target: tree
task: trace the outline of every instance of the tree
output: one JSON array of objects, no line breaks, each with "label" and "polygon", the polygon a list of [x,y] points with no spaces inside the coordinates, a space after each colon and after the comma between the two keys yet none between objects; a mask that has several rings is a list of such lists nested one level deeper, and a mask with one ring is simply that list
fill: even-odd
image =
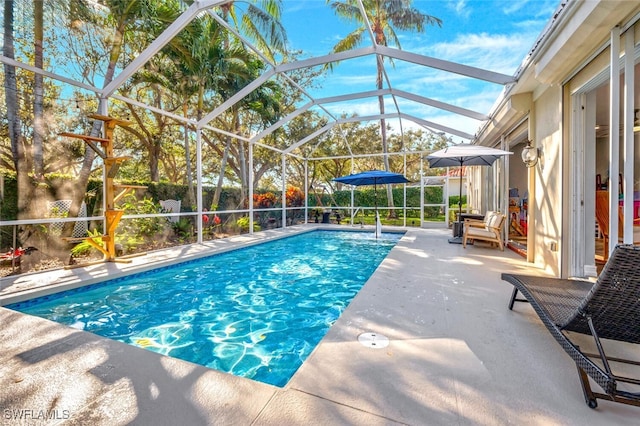
[{"label": "tree", "polygon": [[[395,30],[410,31],[421,33],[425,32],[427,25],[436,25],[441,26],[441,19],[423,13],[412,6],[413,0],[362,0],[367,19],[370,24],[377,45],[387,46],[391,43],[400,49],[401,47],[399,39]],[[359,6],[359,0],[352,0],[338,1],[326,0],[338,16],[359,24],[357,28],[334,46],[333,53],[350,50],[360,45],[367,33],[365,18],[361,13]],[[384,160],[385,170],[390,171],[388,155],[385,118],[380,118],[380,131]],[[377,70],[376,85],[377,89],[383,89],[383,56],[377,56]],[[387,192],[389,203],[389,217],[395,217],[391,185],[387,185]],[[381,94],[378,98],[380,114],[384,116],[384,98]]]},{"label": "tree", "polygon": [[[206,107],[211,105],[214,98],[223,101],[227,98],[223,92],[229,81],[241,81],[243,85],[235,89],[234,94],[248,83],[248,65],[254,58],[243,46],[228,44],[222,27],[208,16],[204,15],[195,19],[173,41],[162,50],[163,58],[158,58],[161,64],[153,68],[157,79],[162,82],[165,88],[173,92],[181,100],[185,117],[189,112],[188,107],[194,97],[196,106],[195,114],[198,121],[202,118]],[[185,127],[185,148],[187,184],[189,188],[187,202],[193,205],[194,195],[188,133]],[[145,70],[150,71],[154,63],[149,63]]]},{"label": "tree", "polygon": [[[125,90],[132,91],[135,96],[146,98],[142,102],[147,102],[155,107],[173,112],[181,110],[186,117],[189,111],[189,105],[193,97],[197,94],[198,115],[201,117],[204,93],[208,90],[215,71],[207,60],[214,64],[218,62],[214,59],[201,57],[202,51],[196,41],[203,38],[213,45],[219,42],[215,34],[219,32],[216,25],[212,34],[203,34],[207,29],[206,16],[201,16],[188,24],[186,28],[175,37],[155,56],[145,64],[143,68],[135,73],[128,88],[122,87],[121,91]],[[162,148],[163,135],[168,134],[174,136],[174,132],[166,133],[172,121],[159,114],[150,112],[154,119],[149,126],[132,105],[127,105],[140,130],[129,127],[125,130],[135,135],[147,149],[149,154],[150,179],[155,182],[159,181],[159,167]],[[147,39],[143,46],[160,35],[165,28],[181,15],[180,6],[176,1],[166,1],[157,5],[153,19],[147,22],[142,39]],[[184,139],[185,173],[188,189],[185,204],[189,206],[195,204],[195,198],[191,165],[189,129],[185,123],[184,128]],[[178,174],[172,173],[174,177]]]},{"label": "tree", "polygon": [[[166,139],[173,137],[175,133],[172,129],[175,125],[175,120],[153,110],[140,110],[127,102],[126,107],[128,111],[126,113],[136,125],[128,126],[123,129],[126,133],[133,134],[139,143],[132,149],[132,153],[137,153],[136,157],[143,162],[148,170],[148,179],[153,182],[160,182],[160,162],[164,152],[163,146]],[[142,87],[137,87],[133,94],[140,102],[145,102],[154,107],[168,111],[176,110],[177,106],[172,103],[172,99],[166,94],[163,87],[156,84],[149,84]],[[139,149],[141,144],[144,150]]]},{"label": "tree", "polygon": [[[112,33],[107,43],[108,47],[108,61],[103,81],[104,88],[112,81],[119,62],[125,48],[125,39],[128,32],[137,30],[140,22],[152,21],[156,14],[155,6],[159,6],[154,2],[131,0],[105,0],[104,4],[109,10],[108,16],[96,16],[93,8],[88,5],[88,0],[71,0],[70,10],[72,14],[69,18],[74,27],[79,27],[78,22],[87,21],[92,22],[104,20],[106,25],[112,25]],[[69,211],[69,217],[77,217],[86,191],[96,153],[91,149],[87,148],[79,174],[74,187],[72,202]],[[91,136],[99,136],[102,128],[102,122],[95,119],[91,132]],[[73,228],[73,222],[67,222],[63,231],[64,235],[70,235]],[[107,100],[99,100],[101,104]],[[97,111],[100,112],[100,105]]]},{"label": "tree", "polygon": [[[5,99],[7,108],[8,130],[12,154],[15,170],[17,175],[18,191],[20,195],[18,198],[18,218],[27,211],[32,186],[30,182],[28,174],[30,170],[25,144],[21,129],[22,125],[19,113],[18,91],[16,73],[15,67],[4,62],[4,69],[5,75],[4,79]],[[14,2],[9,0],[4,3],[3,36],[3,55],[8,58],[14,59]]]},{"label": "tree", "polygon": [[[34,73],[34,99],[33,103],[34,123],[33,145],[34,171],[37,180],[42,179],[44,172],[43,143],[44,137],[44,112],[43,97],[44,87],[42,74]],[[43,69],[43,48],[44,34],[43,11],[43,1],[34,1],[35,52],[34,61],[35,68]]]},{"label": "tree", "polygon": [[222,13],[222,18],[228,23],[232,22],[236,29],[240,29],[252,40],[256,43],[256,47],[270,60],[274,63],[274,52],[285,52],[287,39],[285,30],[280,21],[281,15],[281,0],[260,0],[261,7],[256,6],[257,0],[252,0],[247,3],[247,10],[239,16],[239,11],[237,5],[238,1],[230,1],[219,6]]},{"label": "tree", "polygon": [[[255,6],[256,0],[248,3],[247,10],[239,18],[239,12],[236,1],[231,1],[219,6],[224,22],[233,23],[236,29],[241,29],[248,37],[254,41],[258,49],[270,60],[275,63],[274,52],[286,53],[286,32],[280,21],[281,13],[281,0],[264,0],[260,2],[262,8]],[[213,208],[218,204],[229,154],[231,149],[231,137],[226,135],[225,146],[221,163],[220,171],[212,205]],[[242,187],[242,197],[246,197],[246,189],[248,185],[248,175],[247,158],[243,142],[239,141],[240,180]],[[241,124],[238,105],[234,105],[231,109],[233,125],[230,130],[239,133]],[[242,88],[230,78],[227,83],[229,97],[236,93]],[[229,48],[230,40],[227,36],[225,43],[225,48]],[[262,90],[258,97],[266,99]]]}]

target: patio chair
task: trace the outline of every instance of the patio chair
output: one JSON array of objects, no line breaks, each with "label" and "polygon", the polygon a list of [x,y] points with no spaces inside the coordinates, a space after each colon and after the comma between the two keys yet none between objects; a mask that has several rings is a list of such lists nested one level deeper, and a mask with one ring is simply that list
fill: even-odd
[{"label": "patio chair", "polygon": [[[167,199],[169,200],[160,200],[159,203],[165,213],[180,213],[181,209],[181,200]],[[172,216],[167,219],[173,223],[180,221],[178,216]]]},{"label": "patio chair", "polygon": [[463,248],[466,248],[467,240],[473,240],[474,242],[478,240],[487,241],[492,244],[496,242],[501,250],[504,251],[504,245],[502,235],[502,229],[505,219],[505,215],[499,212],[488,212],[484,219],[486,220],[480,222],[472,219],[465,219],[464,225],[463,244]]},{"label": "patio chair", "polygon": [[[50,217],[67,217],[69,211],[72,203],[70,199],[66,200],[47,201],[47,207],[48,213]],[[74,225],[72,236],[75,238],[81,238],[87,236],[88,225],[88,221],[77,221]],[[64,222],[54,222],[50,224],[50,234],[59,236],[61,234],[65,224]],[[78,218],[87,218],[87,208],[85,202],[82,201],[80,210],[78,214]]]},{"label": "patio chair", "polygon": [[[591,408],[597,408],[597,398],[640,407],[640,371],[633,377],[629,377],[629,368],[640,369],[640,359],[629,359],[607,356],[604,349],[605,343],[601,339],[605,339],[632,344],[640,344],[640,247],[631,245],[617,245],[595,283],[588,281],[531,276],[503,273],[501,278],[515,286],[509,304],[509,310],[513,309],[515,301],[529,302],[548,330],[576,364],[586,403]],[[592,336],[597,353],[583,352],[576,342],[581,337],[572,333]],[[614,362],[617,370],[624,364],[627,369],[624,376],[613,372],[612,366]],[[590,386],[589,376],[604,392],[594,392]],[[518,292],[523,295],[525,299],[517,299]]]},{"label": "patio chair", "polygon": [[486,227],[490,222],[493,216],[499,212],[493,211],[487,211],[485,214],[483,219],[479,219],[465,218],[464,220],[465,226],[470,226],[482,228]]}]

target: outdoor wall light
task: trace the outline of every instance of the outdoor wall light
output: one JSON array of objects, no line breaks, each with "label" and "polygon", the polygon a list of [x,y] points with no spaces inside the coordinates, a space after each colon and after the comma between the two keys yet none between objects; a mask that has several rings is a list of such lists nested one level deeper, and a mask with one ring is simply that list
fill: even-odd
[{"label": "outdoor wall light", "polygon": [[527,141],[527,145],[523,149],[521,155],[523,162],[527,168],[533,167],[537,164],[539,156],[539,149],[531,145],[531,141]]}]

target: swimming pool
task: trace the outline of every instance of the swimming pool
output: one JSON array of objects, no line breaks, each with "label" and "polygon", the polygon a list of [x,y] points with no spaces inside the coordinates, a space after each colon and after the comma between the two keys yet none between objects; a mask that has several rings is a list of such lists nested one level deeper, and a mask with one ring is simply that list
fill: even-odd
[{"label": "swimming pool", "polygon": [[345,231],[315,231],[297,235],[97,284],[6,306],[11,309],[49,319],[69,326],[211,368],[278,386],[284,386],[312,351],[403,234],[397,233],[384,233],[376,239],[372,233]]}]

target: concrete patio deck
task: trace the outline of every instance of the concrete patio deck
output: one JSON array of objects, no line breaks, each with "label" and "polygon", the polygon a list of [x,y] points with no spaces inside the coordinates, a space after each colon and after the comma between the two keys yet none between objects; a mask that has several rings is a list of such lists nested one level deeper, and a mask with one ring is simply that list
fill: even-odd
[{"label": "concrete patio deck", "polygon": [[[502,272],[541,273],[515,254],[479,244],[465,248],[447,242],[451,231],[443,229],[409,229],[288,384],[280,388],[222,373],[3,308],[0,312],[0,424],[183,425],[502,425],[638,425],[640,408],[600,401],[596,411],[585,406],[574,363],[548,333],[529,305],[520,302],[511,312],[507,306],[512,287],[499,279]],[[131,265],[110,264],[44,274],[26,275],[17,280],[3,279],[0,296],[3,301],[31,298],[45,286],[70,287],[128,271],[157,266],[163,259],[205,255],[214,247],[222,249],[299,230],[295,227],[205,245],[155,252],[135,259]],[[391,340],[387,347],[375,349],[360,345],[357,337],[364,332],[380,333]]]}]

